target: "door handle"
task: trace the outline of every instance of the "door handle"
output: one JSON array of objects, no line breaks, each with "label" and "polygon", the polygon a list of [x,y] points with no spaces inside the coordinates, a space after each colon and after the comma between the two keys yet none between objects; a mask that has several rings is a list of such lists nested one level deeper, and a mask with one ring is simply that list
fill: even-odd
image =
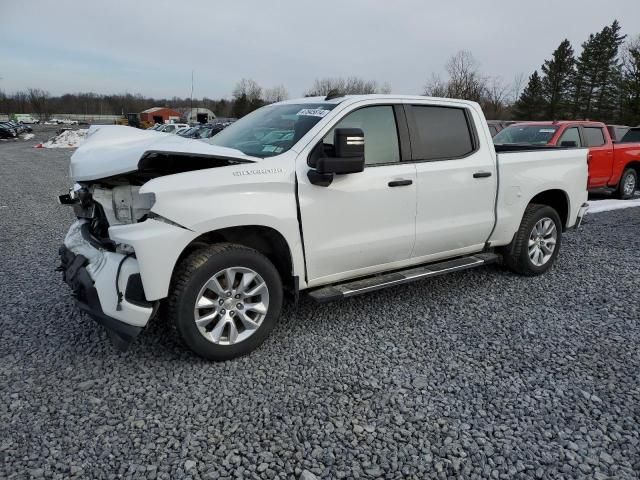
[{"label": "door handle", "polygon": [[473,174],[473,178],[484,178],[489,177],[493,174],[491,172],[487,172],[481,171],[483,172],[476,172]]},{"label": "door handle", "polygon": [[412,184],[413,183],[411,179],[405,179],[403,180],[398,180],[390,181],[388,184],[389,188],[390,187],[407,186]]}]

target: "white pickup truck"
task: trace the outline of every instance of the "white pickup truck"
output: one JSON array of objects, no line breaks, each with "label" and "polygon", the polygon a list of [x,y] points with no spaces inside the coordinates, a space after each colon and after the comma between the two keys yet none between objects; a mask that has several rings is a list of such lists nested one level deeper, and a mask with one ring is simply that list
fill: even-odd
[{"label": "white pickup truck", "polygon": [[125,349],[156,314],[160,304],[188,347],[199,355],[216,361],[249,353],[265,340],[279,317],[285,292],[296,298],[302,290],[318,301],[327,301],[502,260],[511,270],[528,276],[546,272],[558,256],[563,232],[579,223],[586,210],[587,149],[550,148],[496,153],[485,118],[477,103],[449,99],[388,95],[304,98],[265,106],[226,128],[207,143],[119,126],[92,127],[84,144],[71,157],[70,172],[76,186],[59,200],[73,206],[76,217],[60,250],[65,281],[73,288],[79,307],[105,326],[117,346]]}]

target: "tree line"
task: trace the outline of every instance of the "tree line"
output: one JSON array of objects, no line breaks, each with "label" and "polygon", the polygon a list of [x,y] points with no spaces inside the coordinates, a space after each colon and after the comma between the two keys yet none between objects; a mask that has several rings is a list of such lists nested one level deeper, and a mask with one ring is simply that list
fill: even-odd
[{"label": "tree line", "polygon": [[[505,82],[501,77],[482,74],[479,63],[469,51],[461,51],[452,56],[445,66],[446,78],[433,74],[424,87],[423,95],[465,99],[478,102],[489,119],[537,120],[542,119],[589,119],[631,125],[640,125],[640,36],[630,39],[623,35],[618,21],[614,21],[599,32],[592,34],[582,44],[578,57],[568,39],[563,40],[541,67],[530,75],[525,87],[525,75],[520,73],[510,82]],[[206,97],[196,99],[176,97],[168,98],[152,98],[130,93],[109,95],[93,93],[78,93],[53,96],[43,89],[32,88],[7,94],[0,89],[0,113],[34,113],[43,119],[55,114],[117,115],[141,111],[158,105],[176,109],[187,109],[192,106],[208,108],[221,117],[241,117],[264,105],[289,98],[285,85],[264,88],[253,79],[241,79],[236,85],[230,98],[213,99]],[[319,96],[331,93],[348,94],[391,93],[389,84],[352,76],[345,78],[339,77],[319,78],[304,92],[304,96]]]},{"label": "tree line", "polygon": [[[242,78],[235,86],[231,99],[192,98],[186,97],[158,98],[146,97],[140,94],[126,94],[70,93],[58,96],[52,96],[46,90],[31,88],[7,94],[0,89],[0,113],[9,114],[34,114],[43,120],[57,114],[102,115],[121,115],[126,113],[139,112],[157,106],[162,106],[178,110],[193,107],[209,108],[219,117],[232,117],[239,118],[262,106],[288,99],[289,95],[283,84],[268,88],[263,88],[255,80]],[[388,84],[379,85],[377,82],[356,77],[346,78],[326,78],[316,79],[311,87],[305,92],[306,96],[326,95],[331,92],[339,92],[345,94],[372,93],[390,93],[390,88]]]}]

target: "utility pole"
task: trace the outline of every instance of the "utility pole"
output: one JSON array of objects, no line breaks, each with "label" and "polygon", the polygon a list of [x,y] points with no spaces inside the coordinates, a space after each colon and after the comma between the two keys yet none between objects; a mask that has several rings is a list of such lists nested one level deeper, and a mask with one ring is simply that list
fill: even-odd
[{"label": "utility pole", "polygon": [[192,68],[191,83],[191,87],[190,106],[190,111],[189,118],[191,119],[193,115],[193,100],[194,80],[194,71]]}]

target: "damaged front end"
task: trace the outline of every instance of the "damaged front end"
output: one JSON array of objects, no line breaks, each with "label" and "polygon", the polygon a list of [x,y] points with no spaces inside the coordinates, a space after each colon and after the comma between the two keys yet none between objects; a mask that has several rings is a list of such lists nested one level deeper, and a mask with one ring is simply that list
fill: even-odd
[{"label": "damaged front end", "polygon": [[[250,162],[248,158],[235,158],[235,151],[188,140],[154,136],[126,127],[102,127],[90,132],[89,139],[72,156],[70,167],[72,178],[77,182],[69,193],[59,196],[59,202],[73,208],[76,219],[69,230],[60,251],[62,277],[73,291],[79,307],[106,328],[116,347],[125,350],[156,313],[161,299],[166,297],[167,283],[182,246],[186,246],[197,235],[191,230],[152,212],[156,199],[154,193],[141,193],[141,187],[153,179],[193,171]],[[118,147],[112,149],[116,136]]]},{"label": "damaged front end", "polygon": [[92,183],[76,184],[70,192],[59,197],[60,204],[72,206],[77,219],[70,228],[59,251],[61,262],[59,270],[63,272],[63,278],[73,291],[79,308],[105,327],[115,346],[124,351],[156,313],[159,302],[147,300],[144,290],[137,258],[133,246],[113,241],[109,236],[109,227],[142,223],[148,218],[155,199],[153,194],[140,194],[140,186],[125,184],[125,179],[121,178]]}]

